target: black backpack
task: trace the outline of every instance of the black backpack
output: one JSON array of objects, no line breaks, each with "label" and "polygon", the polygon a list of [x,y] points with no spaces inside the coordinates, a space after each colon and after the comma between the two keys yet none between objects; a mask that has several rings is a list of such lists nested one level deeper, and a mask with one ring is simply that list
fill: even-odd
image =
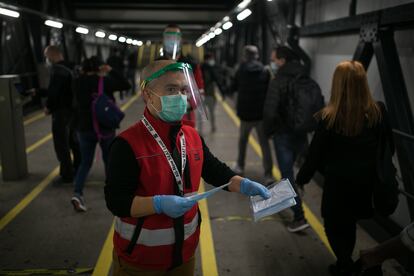
[{"label": "black backpack", "polygon": [[317,122],[313,115],[324,107],[324,99],[319,86],[316,82],[307,75],[300,74],[289,82],[285,105],[285,112],[284,116],[286,125],[296,133],[306,133],[314,131],[317,126]]}]

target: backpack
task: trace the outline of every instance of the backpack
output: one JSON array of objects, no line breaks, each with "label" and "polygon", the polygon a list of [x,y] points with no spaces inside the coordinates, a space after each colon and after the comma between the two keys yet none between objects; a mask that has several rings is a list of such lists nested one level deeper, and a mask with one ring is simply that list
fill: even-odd
[{"label": "backpack", "polygon": [[284,116],[286,125],[296,133],[306,133],[314,131],[317,126],[317,122],[313,115],[324,107],[324,99],[319,86],[314,80],[307,76],[299,73],[293,80],[289,82],[285,106],[285,114]]},{"label": "backpack", "polygon": [[101,127],[112,130],[119,128],[120,123],[125,115],[118,107],[113,101],[112,99],[107,96],[104,92],[104,78],[100,76],[98,86],[98,93],[92,94],[92,116],[94,129],[99,139],[103,137],[101,133]]},{"label": "backpack", "polygon": [[378,179],[379,181],[373,185],[373,205],[376,212],[383,216],[390,216],[396,209],[399,202],[399,192],[398,188],[399,184],[396,177],[397,171],[392,159],[393,153],[393,145],[392,136],[387,135],[386,123],[384,122],[384,118],[379,130],[379,139],[377,151],[377,162],[376,167]]}]

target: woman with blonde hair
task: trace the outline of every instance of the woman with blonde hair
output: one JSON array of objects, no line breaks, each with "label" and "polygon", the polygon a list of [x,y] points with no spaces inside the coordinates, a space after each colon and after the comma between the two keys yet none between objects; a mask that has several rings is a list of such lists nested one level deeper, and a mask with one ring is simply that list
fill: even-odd
[{"label": "woman with blonde hair", "polygon": [[328,105],[315,115],[320,121],[308,151],[306,159],[297,176],[296,182],[300,187],[309,182],[316,171],[324,175],[325,179],[323,190],[321,211],[324,219],[325,231],[330,244],[337,258],[337,263],[329,267],[331,274],[336,275],[351,275],[353,263],[352,254],[356,240],[356,223],[358,219],[369,218],[373,216],[374,210],[372,203],[373,187],[378,181],[376,161],[379,139],[383,134],[389,137],[393,148],[391,128],[388,123],[385,107],[383,103],[375,102],[369,90],[365,69],[359,61],[344,61],[337,66],[333,76],[331,95]]}]

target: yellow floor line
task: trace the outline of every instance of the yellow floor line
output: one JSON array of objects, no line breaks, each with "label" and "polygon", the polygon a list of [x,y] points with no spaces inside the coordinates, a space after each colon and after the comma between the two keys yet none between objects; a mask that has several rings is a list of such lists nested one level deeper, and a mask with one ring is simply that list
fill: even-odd
[{"label": "yellow floor line", "polygon": [[50,140],[51,138],[52,140],[52,134],[50,133],[48,134],[44,137],[27,148],[26,147],[26,152],[27,154],[32,152],[33,151],[37,148],[39,147]]},{"label": "yellow floor line", "polygon": [[[331,254],[334,254],[330,246],[322,225],[315,215],[312,212],[307,205],[303,202],[303,206],[305,214],[307,220],[310,225],[319,237],[320,239],[327,248]],[[226,112],[233,121],[239,128],[240,125],[240,121],[233,110],[222,98],[217,92],[215,95],[217,100],[219,101]],[[257,154],[262,158],[262,153],[261,149],[259,145],[251,134],[249,137],[249,143]],[[272,173],[276,179],[282,178],[280,172],[276,166],[273,166]]]},{"label": "yellow floor line", "polygon": [[45,178],[27,195],[11,210],[3,217],[0,220],[0,231],[9,223],[23,210],[36,198],[59,173],[59,167],[57,167]]},{"label": "yellow floor line", "polygon": [[[27,195],[11,210],[3,217],[0,220],[0,231],[8,224],[23,210],[46,188],[59,173],[59,165],[45,178]],[[52,135],[50,132],[49,134],[25,150],[29,153],[51,139]],[[139,93],[131,98],[128,102],[121,107],[122,110],[126,110],[138,97]]]},{"label": "yellow floor line", "polygon": [[112,223],[112,225],[105,241],[94,269],[92,276],[103,276],[108,275],[110,269],[112,264],[112,260],[113,242],[112,242],[114,230],[114,223]]},{"label": "yellow floor line", "polygon": [[43,112],[39,112],[39,113],[29,118],[24,121],[24,126],[26,126],[36,121],[45,117],[46,116]]},{"label": "yellow floor line", "polygon": [[[201,230],[200,241],[200,249],[201,255],[202,271],[204,276],[218,276],[218,272],[217,267],[215,252],[213,238],[211,228],[210,219],[208,211],[207,200],[206,199],[199,201],[199,206],[202,218]],[[201,193],[205,191],[204,184],[203,180],[200,183],[199,192]]]}]

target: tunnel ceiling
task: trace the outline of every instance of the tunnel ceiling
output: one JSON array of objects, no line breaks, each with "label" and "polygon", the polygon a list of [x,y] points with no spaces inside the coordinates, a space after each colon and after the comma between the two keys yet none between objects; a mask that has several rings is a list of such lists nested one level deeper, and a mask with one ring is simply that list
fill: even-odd
[{"label": "tunnel ceiling", "polygon": [[160,40],[162,31],[167,24],[173,23],[177,24],[181,27],[185,41],[194,42],[207,29],[213,26],[220,20],[233,8],[241,1],[227,0],[203,0],[181,1],[163,1],[159,0],[145,1],[119,0],[115,1],[91,0],[72,0],[72,4],[74,20],[90,25],[98,26],[122,34],[128,35],[138,39],[155,41]]}]

